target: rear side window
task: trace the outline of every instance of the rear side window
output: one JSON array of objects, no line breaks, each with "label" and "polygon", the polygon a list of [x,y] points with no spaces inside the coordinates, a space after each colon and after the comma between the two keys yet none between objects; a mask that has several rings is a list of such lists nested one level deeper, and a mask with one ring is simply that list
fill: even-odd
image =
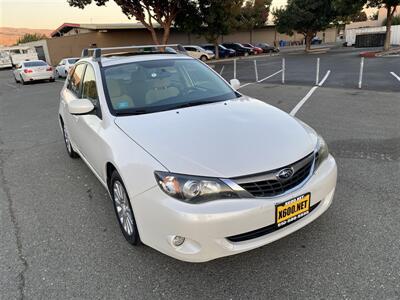
[{"label": "rear side window", "polygon": [[82,98],[90,99],[95,107],[98,103],[98,97],[96,85],[95,74],[92,66],[88,65],[86,69],[86,70],[83,82],[82,93]]},{"label": "rear side window", "polygon": [[24,63],[25,67],[32,67],[47,66],[47,63],[43,61],[34,61],[30,62],[26,62]]},{"label": "rear side window", "polygon": [[86,66],[85,64],[80,64],[76,66],[71,76],[70,77],[67,88],[70,90],[79,97],[80,97],[80,93],[82,82],[83,75],[85,70]]}]

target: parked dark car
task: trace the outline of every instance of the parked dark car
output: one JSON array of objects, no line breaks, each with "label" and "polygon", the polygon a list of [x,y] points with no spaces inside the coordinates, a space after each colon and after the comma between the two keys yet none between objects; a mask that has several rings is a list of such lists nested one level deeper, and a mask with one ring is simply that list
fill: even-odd
[{"label": "parked dark car", "polygon": [[316,36],[312,39],[311,43],[312,45],[321,44],[322,42],[322,40]]},{"label": "parked dark car", "polygon": [[258,47],[262,49],[264,53],[275,53],[279,52],[279,49],[266,43],[259,43],[254,46]]},{"label": "parked dark car", "polygon": [[263,53],[263,49],[257,46],[255,46],[249,43],[245,43],[241,44],[245,47],[248,47],[253,49],[255,55],[256,54],[261,54]]},{"label": "parked dark car", "polygon": [[232,49],[236,51],[236,55],[241,56],[246,56],[254,54],[254,52],[252,48],[246,47],[239,43],[223,43],[222,45],[227,48],[228,48]]},{"label": "parked dark car", "polygon": [[[229,49],[225,47],[222,45],[218,45],[218,47],[219,57],[222,58],[231,57],[236,55],[236,51],[232,49]],[[213,52],[215,55],[215,46],[212,44],[203,44],[205,45],[201,45],[201,47],[207,50],[209,50]]]}]

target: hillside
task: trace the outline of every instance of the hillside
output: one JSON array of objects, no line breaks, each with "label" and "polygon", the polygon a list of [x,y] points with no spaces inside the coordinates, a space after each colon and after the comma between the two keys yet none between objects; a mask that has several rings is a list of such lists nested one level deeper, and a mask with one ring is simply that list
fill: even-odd
[{"label": "hillside", "polygon": [[0,27],[0,45],[8,46],[11,45],[15,44],[19,37],[22,37],[24,34],[29,33],[36,33],[48,35],[49,37],[52,30],[46,29],[38,29],[22,28]]}]

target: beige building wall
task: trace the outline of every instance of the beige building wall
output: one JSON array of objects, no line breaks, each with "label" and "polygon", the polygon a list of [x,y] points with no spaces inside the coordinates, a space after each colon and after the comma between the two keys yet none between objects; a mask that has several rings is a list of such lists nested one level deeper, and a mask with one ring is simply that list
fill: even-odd
[{"label": "beige building wall", "polygon": [[[150,34],[146,29],[135,29],[131,30],[111,30],[100,32],[91,32],[52,38],[47,40],[48,52],[50,60],[53,65],[57,64],[62,58],[80,56],[83,49],[93,47],[106,47],[132,45],[140,45],[153,44]],[[292,36],[276,33],[273,26],[261,29],[253,30],[252,32],[246,31],[240,31],[221,37],[220,42],[226,42],[231,41],[235,42],[250,43],[265,42],[273,44],[275,40],[280,41],[280,40],[301,42],[304,36],[298,33]],[[194,44],[202,44],[207,41],[202,37],[172,30],[170,36],[169,43]],[[330,28],[325,31],[325,42],[329,43],[336,41],[337,32],[336,28]],[[318,37],[323,38],[323,33],[318,33]]]}]

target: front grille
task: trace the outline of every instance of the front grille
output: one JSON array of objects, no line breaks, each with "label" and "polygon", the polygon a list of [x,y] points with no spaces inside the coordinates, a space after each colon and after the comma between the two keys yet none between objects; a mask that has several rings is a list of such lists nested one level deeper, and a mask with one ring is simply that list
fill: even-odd
[{"label": "front grille", "polygon": [[[294,163],[284,167],[264,173],[254,175],[235,178],[233,180],[240,186],[255,197],[272,197],[281,195],[299,185],[308,178],[312,169],[314,162],[314,153],[312,153],[302,159]],[[293,175],[287,179],[279,179],[276,175],[279,171],[290,167],[293,171]]]},{"label": "front grille", "polygon": [[[275,224],[274,224],[261,228],[248,232],[240,234],[234,236],[226,237],[226,239],[232,242],[241,242],[246,241],[260,237],[268,234],[285,227],[291,224],[291,223],[285,226],[279,227]],[[310,207],[310,213],[318,206],[320,202],[317,203]]]}]

